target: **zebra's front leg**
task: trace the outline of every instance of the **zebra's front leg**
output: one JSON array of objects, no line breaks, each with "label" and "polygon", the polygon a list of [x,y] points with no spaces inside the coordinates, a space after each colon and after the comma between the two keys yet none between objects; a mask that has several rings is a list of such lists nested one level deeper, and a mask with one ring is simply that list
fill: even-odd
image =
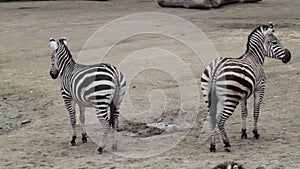
[{"label": "zebra's front leg", "polygon": [[85,128],[85,107],[79,105],[80,115],[80,122],[82,130],[82,141],[83,143],[87,143],[87,134]]},{"label": "zebra's front leg", "polygon": [[254,108],[253,119],[254,117],[253,130],[254,138],[259,139],[260,135],[258,132],[257,125],[259,116],[260,106],[262,102],[264,95],[264,90],[257,90],[259,91],[255,91],[254,96]]},{"label": "zebra's front leg", "polygon": [[75,106],[74,102],[70,99],[64,99],[65,105],[69,113],[70,120],[72,129],[72,137],[70,142],[68,143],[73,146],[76,145],[76,140],[77,136],[76,131],[76,119]]},{"label": "zebra's front leg", "polygon": [[109,127],[109,119],[107,113],[107,108],[104,110],[98,110],[97,114],[96,112],[98,118],[100,122],[101,128],[101,139],[99,145],[95,151],[97,154],[101,154],[106,145],[107,136]]},{"label": "zebra's front leg", "polygon": [[242,111],[241,112],[242,122],[241,137],[243,139],[247,139],[246,126],[246,121],[248,113],[247,108],[247,100],[245,99],[246,100],[242,100],[241,103],[241,107]]}]

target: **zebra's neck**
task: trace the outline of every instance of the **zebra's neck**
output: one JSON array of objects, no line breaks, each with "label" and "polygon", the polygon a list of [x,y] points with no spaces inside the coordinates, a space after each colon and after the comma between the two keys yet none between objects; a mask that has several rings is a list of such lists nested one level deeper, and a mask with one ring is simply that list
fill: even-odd
[{"label": "zebra's neck", "polygon": [[61,86],[63,90],[61,90],[65,93],[63,94],[70,94],[71,86],[70,86],[73,73],[74,68],[76,64],[74,60],[71,58],[70,58],[63,68],[61,75]]},{"label": "zebra's neck", "polygon": [[249,51],[245,53],[242,57],[246,57],[251,59],[254,63],[261,65],[265,64],[264,63],[264,55],[259,55],[256,53]]},{"label": "zebra's neck", "polygon": [[61,77],[63,78],[65,76],[69,76],[67,75],[71,74],[74,69],[76,63],[75,62],[72,58],[73,57],[69,57],[68,59],[64,64],[60,71],[61,73]]},{"label": "zebra's neck", "polygon": [[254,34],[252,38],[251,36],[248,40],[247,47],[247,49],[244,55],[243,56],[249,57],[255,62],[261,65],[265,64],[264,63],[265,55],[264,42],[264,38],[263,40],[262,36],[254,36]]}]

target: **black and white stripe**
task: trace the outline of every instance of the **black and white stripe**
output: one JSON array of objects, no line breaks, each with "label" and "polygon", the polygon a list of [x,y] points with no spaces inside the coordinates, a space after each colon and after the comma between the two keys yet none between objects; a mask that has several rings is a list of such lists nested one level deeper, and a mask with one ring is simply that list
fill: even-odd
[{"label": "black and white stripe", "polygon": [[[217,124],[222,136],[226,151],[230,151],[230,145],[229,140],[225,131],[224,125],[226,121],[232,114],[239,103],[241,103],[242,111],[242,138],[247,138],[246,129],[247,107],[247,99],[254,93],[254,111],[253,115],[254,119],[253,130],[254,137],[258,139],[260,135],[258,134],[257,127],[260,105],[263,99],[265,87],[266,79],[263,67],[265,56],[282,60],[282,62],[286,63],[290,61],[291,55],[289,51],[283,47],[283,46],[273,33],[274,31],[274,26],[271,22],[269,26],[266,25],[260,26],[253,30],[248,39],[246,52],[240,58],[220,58],[212,61],[206,68],[201,78],[201,85],[204,96],[204,99],[208,106],[208,110],[211,121],[211,125],[212,129],[210,151],[216,151],[214,133]],[[220,112],[217,117],[217,103],[220,102],[222,107]]]},{"label": "black and white stripe", "polygon": [[228,161],[224,162],[214,167],[213,169],[244,169],[244,167],[240,164],[239,164],[236,162],[231,161]]},{"label": "black and white stripe", "polygon": [[[75,104],[79,104],[80,116],[80,121],[82,128],[82,141],[87,142],[85,127],[85,107],[94,107],[96,111],[96,114],[101,124],[102,137],[99,146],[96,150],[96,152],[101,153],[106,144],[107,133],[110,125],[112,126],[114,133],[118,126],[119,110],[123,95],[125,94],[126,82],[124,77],[120,71],[115,67],[109,64],[102,63],[94,65],[85,65],[77,64],[73,59],[67,45],[66,38],[61,38],[57,43],[54,39],[50,39],[50,45],[54,50],[51,57],[52,65],[50,72],[51,78],[56,79],[59,75],[61,78],[61,93],[66,107],[69,113],[72,129],[72,139],[70,142],[71,145],[75,145],[76,133],[76,125]],[[113,148],[116,148],[116,141],[114,138]],[[108,109],[110,109],[110,118],[108,115]]]}]

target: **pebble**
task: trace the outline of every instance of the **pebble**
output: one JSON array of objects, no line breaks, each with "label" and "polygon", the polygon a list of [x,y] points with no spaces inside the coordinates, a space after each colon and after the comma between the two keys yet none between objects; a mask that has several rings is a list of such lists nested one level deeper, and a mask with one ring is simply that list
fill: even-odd
[{"label": "pebble", "polygon": [[159,123],[163,121],[163,119],[161,118],[159,118],[155,120],[157,121],[155,122]]},{"label": "pebble", "polygon": [[32,120],[26,119],[22,121],[21,124],[22,125],[29,123],[31,123],[31,121]]},{"label": "pebble", "polygon": [[265,169],[265,166],[261,165],[262,166],[259,166],[255,169]]}]

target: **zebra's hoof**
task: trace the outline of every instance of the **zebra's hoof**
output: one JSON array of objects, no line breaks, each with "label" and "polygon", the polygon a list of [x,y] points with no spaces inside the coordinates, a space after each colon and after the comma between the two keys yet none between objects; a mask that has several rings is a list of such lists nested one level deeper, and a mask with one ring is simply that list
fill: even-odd
[{"label": "zebra's hoof", "polygon": [[75,141],[71,141],[70,140],[69,145],[74,146],[76,145],[76,142]]},{"label": "zebra's hoof", "polygon": [[87,143],[87,134],[82,134],[82,143]]},{"label": "zebra's hoof", "polygon": [[210,152],[216,152],[216,145],[215,144],[211,144],[210,147]]},{"label": "zebra's hoof", "polygon": [[69,143],[69,145],[74,146],[76,145],[76,141],[74,140],[76,140],[76,136],[72,136],[72,139]]},{"label": "zebra's hoof", "polygon": [[72,139],[69,143],[69,145],[74,146],[76,145],[76,141],[74,140],[76,140],[76,136],[72,136]]},{"label": "zebra's hoof", "polygon": [[241,134],[242,132],[241,137],[243,139],[247,139],[247,136],[246,129],[242,129]]},{"label": "zebra's hoof", "polygon": [[117,144],[113,144],[112,146],[112,150],[115,151],[117,151]]},{"label": "zebra's hoof", "polygon": [[258,134],[257,130],[253,130],[254,137],[255,139],[259,139],[260,135],[261,134]]},{"label": "zebra's hoof", "polygon": [[225,151],[227,152],[231,152],[230,148],[232,147],[224,147]]},{"label": "zebra's hoof", "polygon": [[102,154],[103,150],[103,148],[99,147],[95,150],[96,155],[97,154]]},{"label": "zebra's hoof", "polygon": [[82,138],[82,143],[87,143],[87,138],[82,137],[84,138]]},{"label": "zebra's hoof", "polygon": [[225,151],[227,152],[231,152],[230,147],[231,149],[231,146],[229,142],[230,141],[223,140],[224,146]]},{"label": "zebra's hoof", "polygon": [[243,139],[247,139],[247,134],[246,133],[242,133],[241,138]]}]

